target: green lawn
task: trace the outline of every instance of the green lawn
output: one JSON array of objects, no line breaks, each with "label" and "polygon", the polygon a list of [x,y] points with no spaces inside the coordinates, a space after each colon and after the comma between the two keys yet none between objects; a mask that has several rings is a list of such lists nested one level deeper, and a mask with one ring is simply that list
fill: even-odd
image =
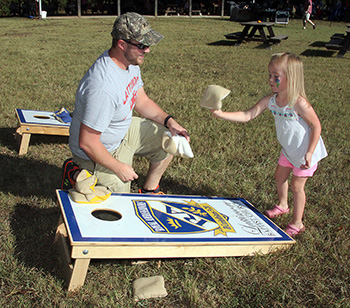
[{"label": "green lawn", "polygon": [[[350,117],[348,109],[350,100],[350,53],[341,59],[336,58],[336,52],[327,50],[324,45],[334,33],[345,33],[346,24],[326,21],[317,21],[317,30],[302,30],[302,20],[293,20],[286,26],[275,26],[275,34],[287,34],[290,38],[269,49],[262,48],[258,42],[249,42],[236,48],[232,42],[225,39],[224,34],[241,30],[241,24],[218,18],[149,18],[152,27],[166,36],[161,42],[152,48],[142,67],[146,93],[190,131],[194,159],[175,159],[162,180],[163,191],[172,194],[196,194],[246,198],[262,212],[277,202],[274,179],[274,172],[280,150],[275,134],[273,118],[267,111],[257,119],[246,124],[225,122],[212,117],[210,112],[198,106],[208,84],[218,84],[231,90],[231,94],[223,100],[223,110],[239,110],[248,108],[269,91],[267,65],[272,53],[288,51],[300,55],[304,62],[306,90],[310,101],[319,116],[323,129],[322,133],[329,155],[319,165],[318,171],[306,184],[307,202],[304,219],[306,231],[289,250],[250,257],[150,260],[147,264],[133,265],[127,260],[96,260],[91,262],[84,287],[75,293],[69,294],[63,279],[57,251],[53,241],[60,212],[55,194],[60,185],[61,165],[70,155],[66,137],[33,136],[27,156],[18,156],[18,146],[14,138],[17,123],[14,108],[56,111],[62,106],[72,111],[74,107],[74,96],[79,81],[91,64],[111,43],[111,31],[114,18],[77,18],[36,20],[16,18],[0,18],[0,160],[2,168],[0,182],[0,304],[5,307],[292,307],[349,307],[349,226],[350,138],[349,129]],[[162,274],[169,296],[133,303],[132,283],[135,279]],[[134,192],[141,186],[147,167],[147,160],[135,160],[135,168],[140,177],[132,186]],[[274,220],[284,229],[291,216]]]}]

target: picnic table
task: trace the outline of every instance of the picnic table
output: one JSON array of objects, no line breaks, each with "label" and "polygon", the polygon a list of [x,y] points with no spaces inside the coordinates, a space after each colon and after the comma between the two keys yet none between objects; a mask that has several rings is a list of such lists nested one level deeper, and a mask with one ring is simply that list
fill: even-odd
[{"label": "picnic table", "polygon": [[[243,41],[251,41],[253,40],[258,41],[262,41],[265,45],[276,44],[280,43],[283,40],[287,39],[289,37],[286,35],[276,35],[274,32],[273,27],[275,24],[275,22],[253,21],[245,22],[239,23],[244,27],[243,31],[236,32],[224,35],[228,39],[232,39],[237,40],[236,45],[240,45]],[[267,33],[264,31],[267,30]]]},{"label": "picnic table", "polygon": [[343,58],[346,52],[350,51],[350,28],[348,24],[348,27],[343,35],[343,33],[336,33],[332,35],[330,41],[325,45],[327,49],[334,50],[339,50],[338,55],[337,53],[337,58]]},{"label": "picnic table", "polygon": [[174,3],[175,4],[168,4],[168,6],[166,10],[165,11],[165,16],[167,16],[171,14],[177,14],[175,15],[180,16],[180,13],[181,9],[178,5]]}]

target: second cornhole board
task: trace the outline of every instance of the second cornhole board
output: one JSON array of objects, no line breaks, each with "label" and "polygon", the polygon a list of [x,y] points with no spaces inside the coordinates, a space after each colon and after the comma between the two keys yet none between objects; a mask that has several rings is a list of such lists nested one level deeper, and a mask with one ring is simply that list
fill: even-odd
[{"label": "second cornhole board", "polygon": [[19,150],[19,154],[23,155],[27,153],[31,135],[34,134],[52,135],[69,136],[69,131],[70,123],[63,123],[59,121],[54,117],[53,112],[47,111],[42,111],[22,109],[16,108],[15,110],[18,121],[18,127],[16,133],[21,136],[21,141]]}]

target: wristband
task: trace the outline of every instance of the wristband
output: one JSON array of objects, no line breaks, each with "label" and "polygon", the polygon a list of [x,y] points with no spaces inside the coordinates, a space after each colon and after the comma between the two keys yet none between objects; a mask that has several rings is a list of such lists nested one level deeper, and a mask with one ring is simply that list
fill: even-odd
[{"label": "wristband", "polygon": [[173,116],[169,115],[165,118],[164,123],[164,125],[167,129],[168,128],[167,123],[170,118],[175,118]]}]

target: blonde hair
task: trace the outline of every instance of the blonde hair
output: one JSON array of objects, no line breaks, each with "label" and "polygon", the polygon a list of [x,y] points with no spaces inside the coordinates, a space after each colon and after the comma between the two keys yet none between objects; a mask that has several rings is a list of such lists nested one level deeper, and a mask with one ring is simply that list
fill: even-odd
[{"label": "blonde hair", "polygon": [[288,53],[279,53],[272,55],[269,64],[275,64],[281,66],[282,70],[285,74],[287,79],[287,94],[288,104],[291,108],[295,105],[299,97],[304,97],[307,101],[304,84],[304,77],[303,64],[300,58],[294,54]]}]

